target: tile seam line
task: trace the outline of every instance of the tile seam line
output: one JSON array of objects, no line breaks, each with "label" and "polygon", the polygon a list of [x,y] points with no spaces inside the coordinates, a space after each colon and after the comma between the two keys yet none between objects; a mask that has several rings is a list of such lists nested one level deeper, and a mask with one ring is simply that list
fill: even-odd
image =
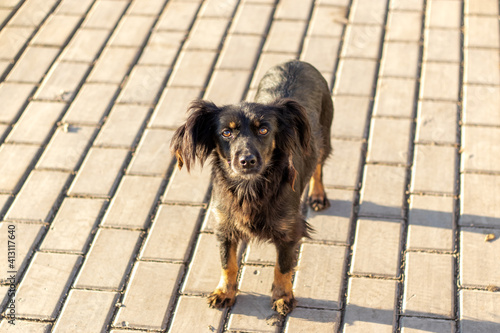
[{"label": "tile seam line", "polygon": [[6,25],[7,27],[7,25],[20,9],[28,0],[22,0],[14,6],[12,7],[0,7],[0,9],[10,10],[11,12],[4,20],[0,26],[0,30],[1,32]]}]

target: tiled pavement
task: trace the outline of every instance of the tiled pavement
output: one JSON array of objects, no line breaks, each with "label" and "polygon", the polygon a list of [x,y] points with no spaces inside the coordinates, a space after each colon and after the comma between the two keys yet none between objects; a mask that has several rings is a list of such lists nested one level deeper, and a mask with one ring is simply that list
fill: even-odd
[{"label": "tiled pavement", "polygon": [[[483,333],[500,332],[500,127],[499,2],[494,0],[0,0],[0,204],[1,332],[235,332],[460,332]],[[258,80],[269,66],[295,57],[313,63],[331,84],[336,113],[332,133],[334,151],[324,173],[332,208],[307,217],[317,233],[302,244],[294,286],[299,307],[281,322],[272,317],[269,300],[275,254],[272,246],[251,244],[241,249],[240,296],[230,311],[209,310],[203,297],[217,285],[219,274],[218,252],[208,207],[210,182],[208,170],[191,174],[176,170],[167,146],[174,129],[182,122],[188,101],[201,96],[221,104],[253,98]],[[7,295],[16,289],[14,306]],[[15,325],[8,323],[15,311]]]}]

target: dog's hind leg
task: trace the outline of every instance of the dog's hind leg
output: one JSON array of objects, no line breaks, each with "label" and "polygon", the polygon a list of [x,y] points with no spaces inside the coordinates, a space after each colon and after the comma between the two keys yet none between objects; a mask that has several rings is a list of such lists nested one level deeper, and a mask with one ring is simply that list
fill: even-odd
[{"label": "dog's hind leg", "polygon": [[328,208],[330,205],[328,200],[326,194],[322,179],[322,169],[323,165],[319,163],[318,165],[317,165],[309,184],[309,194],[308,192],[309,200],[309,204],[311,208],[315,211],[319,211]]},{"label": "dog's hind leg", "polygon": [[220,245],[220,252],[222,267],[222,272],[219,284],[212,294],[208,295],[208,302],[211,307],[216,308],[220,308],[232,306],[235,301],[237,290],[237,276],[238,272],[237,251],[237,243],[221,236]]}]

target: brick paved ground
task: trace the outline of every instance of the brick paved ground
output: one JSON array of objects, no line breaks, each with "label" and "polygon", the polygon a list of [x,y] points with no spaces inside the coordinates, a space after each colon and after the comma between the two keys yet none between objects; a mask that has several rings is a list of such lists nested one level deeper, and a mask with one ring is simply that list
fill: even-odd
[{"label": "brick paved ground", "polygon": [[[0,247],[2,332],[235,332],[489,332],[500,332],[500,128],[499,3],[495,0],[0,0]],[[272,246],[251,244],[240,251],[242,265],[239,276],[241,294],[233,308],[224,312],[207,308],[204,297],[219,281],[219,258],[209,210],[209,170],[191,174],[177,171],[167,146],[174,129],[182,122],[188,101],[201,96],[221,104],[253,98],[258,80],[270,66],[295,57],[313,63],[330,82],[336,111],[332,135],[334,150],[324,173],[332,208],[307,217],[318,233],[302,244],[294,286],[300,306],[277,326],[271,326],[269,298],[275,255]],[[9,324],[9,278],[16,271],[15,326]],[[15,263],[8,251],[15,236]]]}]

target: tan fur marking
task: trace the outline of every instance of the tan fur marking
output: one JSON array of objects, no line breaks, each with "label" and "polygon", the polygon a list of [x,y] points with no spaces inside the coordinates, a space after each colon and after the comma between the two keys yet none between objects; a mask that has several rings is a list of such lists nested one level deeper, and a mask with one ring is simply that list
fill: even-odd
[{"label": "tan fur marking", "polygon": [[229,124],[229,128],[234,129],[236,128],[236,123],[234,122],[230,122]]},{"label": "tan fur marking", "polygon": [[293,310],[297,303],[294,297],[293,292],[292,284],[293,270],[283,274],[280,270],[277,262],[275,267],[273,287],[272,298],[272,308],[280,314],[285,315],[289,313]]},{"label": "tan fur marking", "polygon": [[322,181],[322,165],[318,164],[312,177],[311,176],[309,191],[309,196],[315,198],[324,196],[325,192],[325,190]]},{"label": "tan fur marking", "polygon": [[211,295],[209,295],[208,300],[209,305],[214,308],[219,308],[231,306],[234,304],[237,291],[237,281],[238,267],[236,251],[236,246],[230,248],[228,262],[227,267],[222,269],[221,277],[219,283],[217,287]]}]

